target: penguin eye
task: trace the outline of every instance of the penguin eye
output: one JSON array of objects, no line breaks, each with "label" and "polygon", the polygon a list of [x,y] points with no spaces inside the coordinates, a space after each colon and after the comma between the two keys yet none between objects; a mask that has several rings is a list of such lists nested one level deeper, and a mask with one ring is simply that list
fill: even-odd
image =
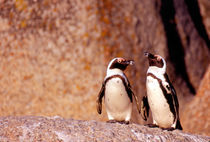
[{"label": "penguin eye", "polygon": [[166,87],[169,91],[170,89],[169,85],[166,85]]},{"label": "penguin eye", "polygon": [[121,62],[126,61],[122,58],[120,58],[116,61],[119,63],[123,63]]}]

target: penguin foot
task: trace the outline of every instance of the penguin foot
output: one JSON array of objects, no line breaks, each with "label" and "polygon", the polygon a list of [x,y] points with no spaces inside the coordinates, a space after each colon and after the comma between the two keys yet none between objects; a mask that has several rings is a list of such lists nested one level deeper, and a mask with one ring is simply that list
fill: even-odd
[{"label": "penguin foot", "polygon": [[124,121],[117,121],[121,124],[125,124],[128,125],[129,123],[129,121],[128,121],[122,120]]},{"label": "penguin foot", "polygon": [[144,126],[147,126],[151,128],[155,128],[160,126],[157,125],[155,124],[147,124]]},{"label": "penguin foot", "polygon": [[125,124],[129,124],[129,121],[121,120],[123,121],[112,120],[108,120],[107,123],[116,123]]},{"label": "penguin foot", "polygon": [[163,130],[172,131],[176,129],[172,127],[171,127],[169,128],[160,128]]},{"label": "penguin foot", "polygon": [[108,120],[107,123],[117,123],[119,121],[115,120]]}]

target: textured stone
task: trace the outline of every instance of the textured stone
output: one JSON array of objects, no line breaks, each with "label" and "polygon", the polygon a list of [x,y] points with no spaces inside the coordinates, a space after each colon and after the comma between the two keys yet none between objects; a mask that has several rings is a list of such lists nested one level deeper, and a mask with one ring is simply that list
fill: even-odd
[{"label": "textured stone", "polygon": [[1,117],[0,120],[1,125],[0,126],[0,141],[19,141],[23,142],[27,141],[49,141],[53,142],[55,141],[66,142],[73,141],[71,142],[81,141],[79,142],[86,141],[101,141],[99,142],[116,141],[120,142],[129,141],[136,141],[140,142],[151,141],[155,141],[159,142],[160,141],[167,142],[172,141],[195,142],[199,141],[206,142],[210,140],[210,137],[201,136],[197,135],[194,135],[177,130],[171,132],[169,131],[164,131],[160,129],[156,128],[149,128],[145,126],[134,124],[125,125],[123,124],[98,122],[93,120],[91,121],[86,121],[70,119],[64,119],[60,117],[56,116],[52,117],[42,117],[27,116],[23,117]]},{"label": "textured stone", "polygon": [[[136,61],[136,66],[132,68],[128,68],[127,72],[135,93],[140,97],[145,93],[145,77],[147,66],[146,60],[143,56],[143,52],[149,50],[159,52],[163,57],[167,53],[165,47],[165,39],[160,17],[157,17],[157,12],[153,1],[105,1],[61,1],[52,1],[47,0],[41,1],[24,1],[5,1],[1,3],[0,11],[1,23],[6,28],[1,28],[0,36],[1,40],[0,45],[0,53],[1,59],[0,66],[2,70],[0,84],[1,86],[0,91],[1,115],[45,115],[49,116],[54,115],[58,115],[80,119],[93,119],[106,120],[106,114],[104,110],[101,118],[96,112],[95,105],[96,98],[101,86],[108,62],[113,58],[117,56],[133,59]],[[137,111],[134,108],[133,121],[142,121],[140,115],[136,115]],[[141,12],[143,16],[137,14]],[[153,45],[158,48],[152,48]],[[148,32],[144,31],[148,28]],[[148,9],[143,8],[148,6]]]},{"label": "textured stone", "polygon": [[209,64],[208,70],[207,70],[203,79],[199,87],[199,89],[195,97],[195,98],[191,99],[193,100],[187,104],[186,103],[186,107],[184,110],[183,116],[182,118],[184,130],[189,132],[194,133],[205,135],[210,135],[210,109],[209,111],[210,105],[210,66]]},{"label": "textured stone", "polygon": [[[189,85],[190,83],[194,89],[195,87],[195,92],[198,88],[201,80],[208,66],[209,62],[207,59],[210,59],[210,56],[208,46],[210,46],[210,42],[208,38],[208,36],[202,24],[202,17],[200,17],[199,9],[200,8],[196,9],[196,0],[192,0],[192,2],[188,0],[180,0],[176,1],[176,0],[174,2],[174,6],[176,10],[176,17],[177,29],[180,36],[180,43],[181,49],[183,53],[179,55],[184,57],[184,65],[181,71],[186,70],[187,74],[185,78],[189,80]],[[177,57],[173,57],[175,58],[179,58],[179,56],[177,53]],[[180,47],[177,47],[177,51],[180,48]],[[182,64],[179,62],[177,62],[177,64]]]},{"label": "textured stone", "polygon": [[200,0],[198,1],[200,8],[200,12],[202,16],[203,22],[205,24],[206,30],[208,34],[209,40],[210,38],[210,15],[209,17],[210,13],[210,8],[209,10],[210,5],[210,1],[206,0]]}]

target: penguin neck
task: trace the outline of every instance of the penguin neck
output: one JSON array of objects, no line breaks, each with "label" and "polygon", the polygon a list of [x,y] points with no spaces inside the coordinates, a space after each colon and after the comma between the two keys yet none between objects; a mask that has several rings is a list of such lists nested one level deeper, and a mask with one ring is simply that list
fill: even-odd
[{"label": "penguin neck", "polygon": [[146,74],[151,73],[160,79],[163,79],[164,77],[165,72],[166,74],[166,69],[164,65],[162,68],[161,68],[154,66],[150,66],[147,72],[148,73]]},{"label": "penguin neck", "polygon": [[125,78],[126,78],[122,70],[115,68],[117,69],[107,69],[107,73],[105,79],[108,77],[115,75],[120,75]]}]

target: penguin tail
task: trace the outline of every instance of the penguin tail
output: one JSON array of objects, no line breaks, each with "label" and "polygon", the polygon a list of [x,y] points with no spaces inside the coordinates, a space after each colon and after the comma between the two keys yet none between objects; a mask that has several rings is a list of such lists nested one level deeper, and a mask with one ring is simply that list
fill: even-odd
[{"label": "penguin tail", "polygon": [[180,120],[178,118],[176,125],[176,129],[183,130],[182,126],[181,125]]}]

